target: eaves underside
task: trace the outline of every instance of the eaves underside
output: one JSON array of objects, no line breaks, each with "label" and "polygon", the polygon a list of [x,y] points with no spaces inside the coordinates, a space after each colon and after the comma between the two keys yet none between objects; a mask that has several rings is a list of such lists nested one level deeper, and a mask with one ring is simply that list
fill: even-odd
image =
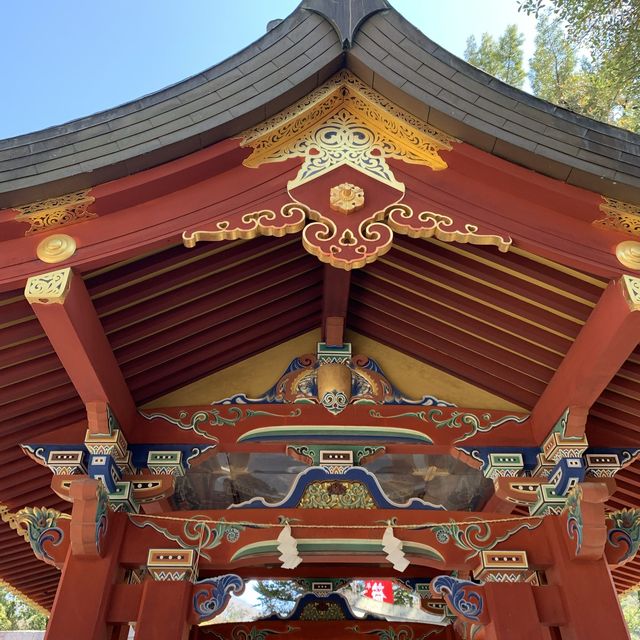
[{"label": "eaves underside", "polygon": [[392,9],[372,13],[356,31],[351,48],[344,49],[333,25],[321,14],[301,7],[252,45],[227,60],[187,80],[120,107],[31,134],[0,141],[0,208],[6,208],[93,186],[147,169],[213,144],[258,123],[306,95],[342,67],[346,67],[387,98],[432,125],[483,150],[562,181],[631,202],[640,202],[640,138],[635,134],[591,120],[535,98],[479,71],[436,45]]},{"label": "eaves underside", "polygon": [[[490,247],[474,247],[399,237],[392,250],[373,264],[354,272],[347,316],[347,328],[527,409],[534,407],[603,292],[605,280],[547,262],[541,265],[534,255],[517,249],[503,254]],[[323,289],[323,265],[304,251],[297,238],[285,237],[206,244],[190,250],[178,245],[88,273],[84,277],[99,318],[137,405],[141,405],[320,326]],[[66,507],[51,491],[49,472],[25,457],[18,444],[37,440],[45,432],[79,423],[85,418],[84,406],[20,289],[0,295],[0,304],[7,323],[0,330],[0,409],[0,501],[14,509],[31,504]],[[639,350],[634,351],[592,409],[587,430],[614,427],[618,436],[637,441],[638,400],[640,396]],[[8,526],[0,523],[0,544],[7,555],[0,560],[0,576],[45,606],[51,606],[59,573],[40,564],[29,548]],[[637,462],[616,476],[618,489],[608,504],[611,509],[637,506],[640,468]],[[634,585],[640,573],[640,561],[635,561],[613,572],[619,591]],[[428,379],[423,391],[430,392]]]}]

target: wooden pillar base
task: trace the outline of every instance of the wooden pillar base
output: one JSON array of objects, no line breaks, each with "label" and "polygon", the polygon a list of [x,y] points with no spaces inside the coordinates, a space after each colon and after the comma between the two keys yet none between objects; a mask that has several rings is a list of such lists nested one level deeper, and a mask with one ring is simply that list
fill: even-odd
[{"label": "wooden pillar base", "polygon": [[54,603],[51,616],[45,636],[45,640],[67,640],[74,638],[85,640],[112,640],[113,628],[106,621],[110,592],[119,572],[118,557],[127,522],[125,514],[114,514],[109,521],[109,530],[106,536],[106,545],[104,558],[78,558],[69,550]]},{"label": "wooden pillar base", "polygon": [[559,626],[562,640],[629,640],[629,636],[608,566],[604,558],[593,560],[580,560],[572,559],[565,544],[560,543],[566,535],[563,519],[551,518],[544,522],[552,536],[560,542],[553,546],[555,564],[546,570],[547,583],[560,586],[566,617],[566,624]]},{"label": "wooden pillar base", "polygon": [[155,581],[148,578],[144,585],[134,640],[188,640],[190,629],[188,621],[188,611],[191,603],[192,583],[188,581]]},{"label": "wooden pillar base", "polygon": [[484,640],[499,640],[520,638],[530,640],[552,640],[548,627],[541,625],[531,585],[525,582],[513,583],[505,583],[487,582],[484,586],[485,605],[488,609],[491,621],[484,629]]}]

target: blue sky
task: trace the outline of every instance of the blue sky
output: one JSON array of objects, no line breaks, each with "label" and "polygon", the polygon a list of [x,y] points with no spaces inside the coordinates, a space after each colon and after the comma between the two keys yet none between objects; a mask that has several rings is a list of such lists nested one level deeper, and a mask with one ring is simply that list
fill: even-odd
[{"label": "blue sky", "polygon": [[[0,74],[2,93],[0,104],[0,139],[55,125],[123,103],[177,82],[218,62],[262,36],[268,20],[286,17],[298,5],[298,0],[74,0],[2,0],[0,4],[0,22],[3,34]],[[467,37],[472,33],[478,36],[485,30],[498,36],[509,23],[515,22],[526,37],[527,57],[533,46],[534,20],[518,13],[516,0],[450,0],[446,2],[431,0],[391,0],[394,7],[428,36],[457,55],[462,55]]]}]

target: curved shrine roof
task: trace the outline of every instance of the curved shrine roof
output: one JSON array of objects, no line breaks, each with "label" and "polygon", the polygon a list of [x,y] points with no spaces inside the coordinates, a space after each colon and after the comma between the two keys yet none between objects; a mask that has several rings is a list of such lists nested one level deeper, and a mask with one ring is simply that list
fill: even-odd
[{"label": "curved shrine roof", "polygon": [[260,122],[307,94],[341,68],[347,67],[377,91],[430,124],[473,145],[508,160],[563,181],[624,200],[640,201],[640,137],[630,132],[589,119],[515,89],[477,69],[441,48],[409,23],[384,0],[353,0],[337,3],[326,0],[304,0],[293,13],[244,50],[197,75],[135,101],[55,127],[0,141],[0,209],[84,188],[135,173],[191,153],[237,133]]}]

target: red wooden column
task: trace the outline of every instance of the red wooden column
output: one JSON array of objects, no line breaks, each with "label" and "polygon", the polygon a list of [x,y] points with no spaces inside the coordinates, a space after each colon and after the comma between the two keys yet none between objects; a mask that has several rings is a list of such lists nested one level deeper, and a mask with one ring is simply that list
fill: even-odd
[{"label": "red wooden column", "polygon": [[111,590],[119,574],[119,554],[126,527],[127,519],[126,514],[113,514],[109,520],[109,529],[105,538],[103,556],[90,558],[75,556],[70,546],[63,570],[45,637],[45,640],[68,640],[72,639],[93,640],[113,640],[113,627],[107,623],[106,619]]},{"label": "red wooden column", "polygon": [[501,582],[487,582],[484,586],[485,605],[489,611],[490,621],[484,628],[484,640],[524,639],[529,640],[551,640],[550,629],[541,623],[534,598],[532,586],[528,583],[522,582],[511,583]]},{"label": "red wooden column", "polygon": [[148,577],[144,585],[136,627],[135,640],[188,640],[191,626],[188,620],[188,615],[193,585],[189,580],[168,581],[157,581]]},{"label": "red wooden column", "polygon": [[351,272],[325,265],[324,269],[323,296],[322,339],[331,346],[341,345],[346,324],[351,278]]},{"label": "red wooden column", "polygon": [[565,624],[560,626],[562,640],[628,640],[629,636],[606,559],[602,557],[592,560],[586,559],[582,560],[572,557],[570,547],[566,544],[567,534],[564,518],[546,518],[544,523],[550,540],[558,541],[552,547],[554,564],[546,570],[547,582],[551,585],[558,585],[562,594],[566,620]]}]

